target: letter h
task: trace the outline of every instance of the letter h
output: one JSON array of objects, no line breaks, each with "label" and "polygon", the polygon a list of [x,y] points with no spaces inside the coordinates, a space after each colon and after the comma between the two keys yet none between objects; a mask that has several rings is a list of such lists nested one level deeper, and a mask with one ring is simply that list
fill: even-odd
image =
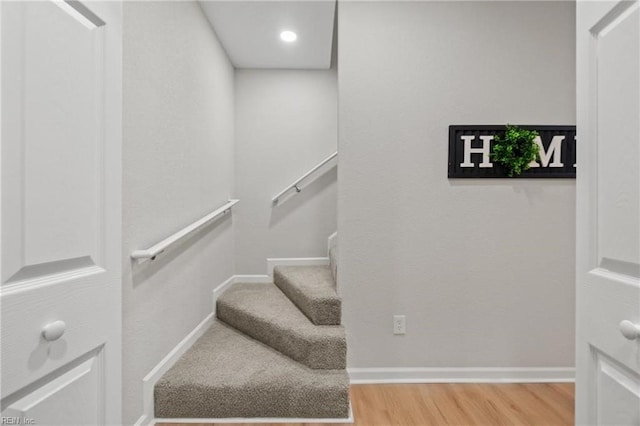
[{"label": "letter h", "polygon": [[475,163],[471,162],[471,154],[482,154],[482,161],[479,165],[480,168],[490,168],[494,166],[490,161],[491,140],[494,138],[490,135],[481,135],[480,138],[482,142],[482,146],[479,148],[472,148],[471,144],[475,137],[474,135],[463,135],[461,137],[464,142],[464,162],[460,164],[460,167],[475,167]]}]

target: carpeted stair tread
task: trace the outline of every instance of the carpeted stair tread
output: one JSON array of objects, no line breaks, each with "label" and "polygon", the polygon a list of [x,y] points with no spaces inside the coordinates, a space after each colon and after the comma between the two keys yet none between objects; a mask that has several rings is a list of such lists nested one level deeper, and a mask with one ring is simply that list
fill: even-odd
[{"label": "carpeted stair tread", "polygon": [[154,390],[156,418],[223,418],[246,417],[348,418],[349,404],[349,379],[345,370],[311,370],[257,341],[217,321],[177,362],[157,383]]},{"label": "carpeted stair tread", "polygon": [[217,317],[229,325],[313,369],[346,369],[346,340],[345,331],[342,326],[318,326],[313,324],[278,287],[272,284],[236,283],[217,299]]},{"label": "carpeted stair tread", "polygon": [[330,265],[322,265],[320,266],[275,266],[274,271],[274,282],[298,307],[315,325],[339,325],[341,321],[341,300],[336,291],[336,286]]}]

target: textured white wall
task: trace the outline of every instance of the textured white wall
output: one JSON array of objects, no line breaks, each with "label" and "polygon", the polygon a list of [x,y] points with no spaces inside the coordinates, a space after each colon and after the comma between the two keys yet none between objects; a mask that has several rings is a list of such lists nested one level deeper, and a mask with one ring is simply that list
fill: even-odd
[{"label": "textured white wall", "polygon": [[133,424],[142,413],[142,378],[181,340],[212,311],[211,290],[234,273],[232,221],[228,217],[192,238],[179,247],[158,257],[155,261],[141,265],[132,264],[128,256],[132,250],[147,247],[225,203],[232,194],[233,180],[234,95],[233,90],[234,71],[196,2],[130,2],[124,3],[123,198],[123,392],[124,424]]},{"label": "textured white wall", "polygon": [[327,237],[336,231],[336,168],[332,169],[312,183],[299,194],[276,207],[271,207],[271,198],[337,149],[337,78],[335,70],[322,71],[275,70],[237,70],[235,77],[236,99],[236,155],[235,172],[236,194],[241,200],[234,215],[236,238],[236,268],[238,274],[265,274],[267,257],[321,257],[327,254]]},{"label": "textured white wall", "polygon": [[[339,2],[339,165],[338,226],[340,236],[339,285],[343,294],[351,367],[446,367],[573,366],[574,360],[574,251],[575,186],[573,180],[447,180],[448,124],[575,124],[574,2]],[[407,335],[392,336],[392,314],[407,314]]]}]

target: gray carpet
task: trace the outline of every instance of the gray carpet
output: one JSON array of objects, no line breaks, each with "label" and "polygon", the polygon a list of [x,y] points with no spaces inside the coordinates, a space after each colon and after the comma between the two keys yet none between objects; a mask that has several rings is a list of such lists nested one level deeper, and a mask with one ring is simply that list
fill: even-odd
[{"label": "gray carpet", "polygon": [[219,319],[238,330],[258,340],[297,361],[313,369],[346,369],[346,340],[345,331],[342,326],[318,326],[313,324],[278,287],[272,284],[236,283],[217,300],[217,315]]},{"label": "gray carpet", "polygon": [[332,272],[330,265],[324,266],[278,266],[274,268],[274,282],[297,306],[315,325],[339,325],[341,321],[341,300],[337,294]]},{"label": "gray carpet", "polygon": [[220,323],[215,323],[155,385],[155,416],[161,418],[208,418],[260,417],[341,418],[348,418],[349,380],[345,370],[313,370],[299,364],[276,351]]}]

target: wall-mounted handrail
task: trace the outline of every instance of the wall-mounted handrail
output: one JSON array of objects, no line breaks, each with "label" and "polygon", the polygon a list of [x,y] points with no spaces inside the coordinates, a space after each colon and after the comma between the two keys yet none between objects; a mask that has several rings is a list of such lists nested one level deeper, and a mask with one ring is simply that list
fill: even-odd
[{"label": "wall-mounted handrail", "polygon": [[213,220],[230,212],[232,207],[240,201],[236,199],[232,199],[227,203],[219,208],[175,233],[149,248],[142,250],[136,250],[131,253],[131,258],[136,259],[138,263],[142,263],[148,260],[154,260],[157,255],[161,253],[169,247],[182,239],[188,235],[200,229]]},{"label": "wall-mounted handrail", "polygon": [[272,203],[274,206],[278,204],[280,198],[286,194],[290,191],[295,189],[297,192],[301,192],[300,184],[307,178],[314,173],[319,169],[334,159],[338,157],[338,152],[335,152],[328,157],[324,160],[315,166],[306,173],[284,189],[274,197],[272,199]]}]

